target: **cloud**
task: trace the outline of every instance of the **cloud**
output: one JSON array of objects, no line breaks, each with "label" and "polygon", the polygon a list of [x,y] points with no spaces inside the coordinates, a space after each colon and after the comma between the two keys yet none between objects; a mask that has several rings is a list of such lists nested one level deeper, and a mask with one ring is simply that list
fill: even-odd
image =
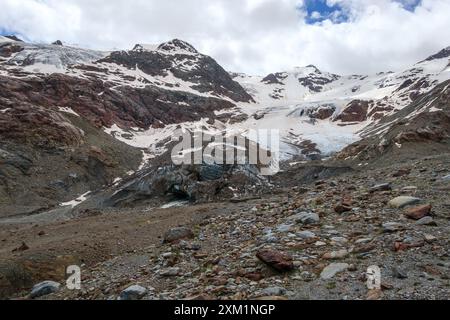
[{"label": "cloud", "polygon": [[[324,70],[342,74],[361,73],[371,73],[387,70],[395,70],[414,63],[450,44],[450,0],[325,0],[327,6],[340,9],[324,20],[313,24],[308,18],[308,9],[303,0],[132,0],[0,0],[0,29],[13,31],[30,41],[49,42],[60,39],[66,42],[99,49],[130,48],[136,43],[159,43],[174,38],[185,39],[201,51],[212,56],[228,70],[261,74],[290,69],[294,66],[313,64]],[[316,11],[315,16],[319,18],[320,12]]]}]

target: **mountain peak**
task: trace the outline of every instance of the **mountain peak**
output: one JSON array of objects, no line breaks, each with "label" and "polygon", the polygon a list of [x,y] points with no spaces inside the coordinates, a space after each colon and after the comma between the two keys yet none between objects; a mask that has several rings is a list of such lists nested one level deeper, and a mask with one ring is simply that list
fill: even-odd
[{"label": "mountain peak", "polygon": [[1,36],[0,34],[0,42],[9,42],[13,41],[18,42],[23,42],[23,40],[22,40],[17,37],[13,35],[9,35]]},{"label": "mountain peak", "polygon": [[187,52],[193,54],[195,54],[199,52],[190,44],[184,41],[177,39],[175,39],[168,42],[166,42],[160,45],[157,49],[162,51],[173,52],[180,52],[178,51]]},{"label": "mountain peak", "polygon": [[424,60],[425,61],[431,61],[439,59],[447,58],[450,57],[450,46],[448,47],[443,49],[437,53],[431,56]]}]

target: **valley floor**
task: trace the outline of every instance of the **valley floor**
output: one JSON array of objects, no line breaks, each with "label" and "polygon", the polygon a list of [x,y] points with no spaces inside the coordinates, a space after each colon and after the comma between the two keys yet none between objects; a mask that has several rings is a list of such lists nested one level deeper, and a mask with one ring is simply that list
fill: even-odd
[{"label": "valley floor", "polygon": [[[69,264],[82,264],[82,290],[73,291],[63,288],[58,293],[42,297],[46,299],[117,299],[124,288],[137,284],[148,290],[143,299],[252,299],[270,297],[274,299],[450,299],[450,198],[450,178],[450,155],[445,154],[403,163],[399,162],[384,168],[370,168],[345,174],[311,184],[280,188],[278,192],[259,199],[245,199],[241,202],[213,203],[163,209],[128,210],[99,212],[72,220],[51,222],[29,220],[25,223],[0,222],[0,292],[3,297],[26,298],[32,285],[43,280],[56,280],[64,283],[64,267]],[[417,221],[404,217],[405,209],[390,208],[387,202],[399,196],[413,196],[433,205],[432,218]],[[265,249],[272,249],[272,258],[288,266],[292,257],[293,271],[280,273],[260,261],[255,255]],[[194,237],[171,243],[163,243],[164,234],[171,229],[179,226],[188,227]],[[381,290],[367,290],[366,271],[369,266],[378,266],[381,270]],[[392,190],[370,192],[370,187],[380,183],[391,183]],[[312,214],[312,221],[299,222],[301,212],[317,213],[319,221]],[[339,205],[352,211],[339,213]]]}]

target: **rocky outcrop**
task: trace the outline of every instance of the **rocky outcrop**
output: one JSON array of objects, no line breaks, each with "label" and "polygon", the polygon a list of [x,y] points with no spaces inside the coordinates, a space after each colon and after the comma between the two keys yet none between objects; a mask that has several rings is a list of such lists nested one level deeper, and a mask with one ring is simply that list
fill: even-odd
[{"label": "rocky outcrop", "polygon": [[450,81],[446,81],[438,86],[428,93],[422,96],[402,110],[394,114],[382,118],[380,122],[365,129],[362,133],[363,139],[347,147],[338,154],[338,158],[345,159],[353,158],[356,159],[374,159],[386,154],[394,152],[398,153],[410,151],[409,145],[416,153],[422,150],[425,154],[436,149],[439,144],[446,149],[444,142],[450,138]]},{"label": "rocky outcrop", "polygon": [[350,122],[361,122],[366,120],[367,118],[367,114],[369,109],[369,105],[371,102],[360,100],[355,100],[351,102],[344,108],[344,109],[335,119],[335,121]]},{"label": "rocky outcrop", "polygon": [[[148,201],[154,201],[158,199],[165,202],[175,199],[183,199],[193,201],[201,202],[220,199],[228,199],[233,198],[235,192],[246,193],[246,189],[251,188],[256,185],[261,186],[261,190],[266,184],[265,179],[259,176],[257,169],[249,165],[205,165],[179,166],[169,165],[162,167],[149,169],[123,183],[113,190],[101,196],[104,200],[102,206],[109,207],[122,207],[139,205]],[[227,187],[232,186],[233,192]]]},{"label": "rocky outcrop", "polygon": [[[235,107],[233,103],[220,99],[203,97],[185,92],[171,91],[150,86],[143,88],[124,87],[119,89],[112,89],[112,85],[95,79],[89,80],[71,77],[61,74],[53,74],[47,77],[26,79],[16,79],[0,76],[0,107],[7,109],[17,105],[28,106],[28,112],[35,107],[43,112],[51,112],[44,109],[67,108],[75,112],[88,120],[97,127],[109,127],[115,124],[128,128],[133,127],[147,128],[153,125],[168,124],[199,120],[206,117],[215,118],[214,111]],[[0,114],[0,119],[8,117],[9,111]],[[9,131],[13,123],[2,129]],[[185,102],[186,106],[180,107],[179,102]],[[13,114],[20,112],[16,110]],[[47,117],[41,117],[42,120]]]}]

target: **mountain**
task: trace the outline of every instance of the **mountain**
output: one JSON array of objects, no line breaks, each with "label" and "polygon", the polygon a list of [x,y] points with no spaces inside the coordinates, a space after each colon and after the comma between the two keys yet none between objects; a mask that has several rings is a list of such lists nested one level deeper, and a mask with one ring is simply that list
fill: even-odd
[{"label": "mountain", "polygon": [[[366,299],[364,275],[370,259],[395,271],[383,281],[383,290],[369,291],[369,297],[415,298],[448,296],[445,259],[448,255],[448,195],[450,140],[450,62],[449,47],[404,70],[367,75],[335,75],[311,65],[259,76],[227,72],[212,58],[197,51],[192,45],[177,39],[158,45],[138,44],[128,50],[105,52],[72,47],[56,40],[53,44],[31,44],[12,37],[0,37],[0,240],[0,298],[24,297],[35,284],[45,280],[65,281],[67,266],[83,263],[83,287],[94,289],[76,291],[63,289],[48,297],[110,299],[124,296],[124,283],[152,284],[146,299],[201,298],[250,299],[271,296],[341,299],[344,291],[348,298]],[[282,170],[273,176],[262,176],[260,159],[255,163],[174,165],[171,155],[177,128],[196,135],[200,132],[225,135],[234,133],[244,140],[247,149],[268,151],[266,137],[253,137],[252,129],[279,129],[280,149],[270,166],[279,164]],[[402,212],[403,201],[433,203]],[[177,155],[183,157],[206,147],[205,142]],[[228,141],[214,141],[217,147],[230,148]],[[408,274],[398,268],[399,254]],[[292,272],[281,275],[273,270]],[[326,281],[333,277],[333,287]],[[343,263],[330,263],[341,258]]]},{"label": "mountain", "polygon": [[291,71],[273,73],[263,77],[248,76],[244,74],[232,73],[233,78],[243,86],[253,97],[258,104],[259,108],[244,108],[247,113],[253,117],[247,120],[248,126],[260,128],[277,128],[281,130],[282,138],[282,152],[287,158],[300,154],[312,155],[319,154],[326,156],[339,151],[348,145],[359,140],[362,133],[374,126],[387,117],[397,114],[406,107],[418,101],[420,97],[429,92],[439,84],[450,79],[449,54],[448,48],[412,66],[397,72],[383,72],[373,75],[358,75],[342,76],[323,72],[313,66],[298,68]]},{"label": "mountain", "polygon": [[[234,109],[239,102],[251,102],[252,98],[210,57],[200,54],[191,46],[182,41],[176,40],[160,45],[154,50],[149,50],[138,44],[133,50],[107,53],[56,45],[30,44],[3,38],[0,44],[0,148],[2,155],[2,182],[0,190],[1,207],[10,215],[41,211],[75,199],[80,195],[108,185],[142,166],[142,159],[150,157],[148,147],[153,146],[172,136],[172,130],[164,131],[181,123],[192,123],[224,116],[217,111]],[[146,136],[137,143],[132,140],[137,136],[148,129],[162,139],[152,139]],[[32,177],[32,183],[24,183]],[[141,151],[146,151],[144,158]]]},{"label": "mountain", "polygon": [[[178,127],[193,131],[204,129],[214,132],[233,130],[249,138],[249,129],[279,129],[281,137],[280,154],[281,160],[297,159],[301,160],[326,158],[338,153],[341,159],[373,156],[376,145],[403,145],[405,138],[398,138],[398,126],[410,140],[412,129],[423,139],[424,135],[435,136],[437,131],[446,132],[445,124],[430,126],[427,122],[435,123],[442,115],[434,111],[446,109],[435,105],[441,94],[439,90],[450,77],[448,48],[404,70],[367,75],[338,75],[322,71],[313,65],[259,77],[227,72],[212,58],[197,51],[192,45],[177,39],[158,45],[137,44],[131,50],[104,52],[66,46],[60,41],[53,44],[32,44],[4,37],[0,41],[0,148],[3,159],[1,198],[11,215],[45,210],[73,200],[82,195],[117,183],[129,174],[144,169],[148,160],[169,152],[174,132]],[[31,176],[39,176],[23,190],[22,186]],[[413,122],[401,122],[406,117],[412,117]],[[379,132],[387,133],[386,143]],[[416,120],[416,115],[426,120]]]}]

